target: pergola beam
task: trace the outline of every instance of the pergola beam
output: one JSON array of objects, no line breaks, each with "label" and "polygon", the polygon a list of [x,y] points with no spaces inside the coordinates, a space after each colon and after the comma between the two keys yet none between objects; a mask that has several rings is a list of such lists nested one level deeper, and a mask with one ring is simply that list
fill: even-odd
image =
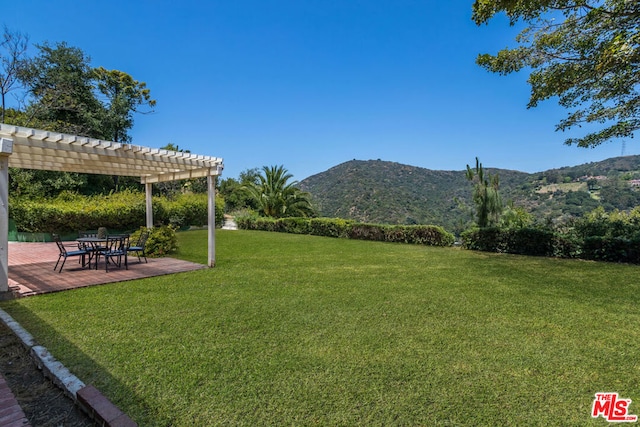
[{"label": "pergola beam", "polygon": [[[16,148],[14,154],[20,154],[17,159],[11,158],[11,167],[23,167],[18,161],[23,157],[28,157],[50,161],[60,159],[64,164],[68,158],[86,159],[88,157],[108,163],[120,163],[149,169],[149,173],[142,175],[156,174],[162,171],[170,171],[175,172],[210,167],[221,164],[223,160],[219,158],[145,147],[62,134],[53,134],[49,132],[0,124],[0,135],[10,137],[14,142]],[[88,173],[86,168],[79,167],[75,172]],[[127,176],[141,176],[138,172]],[[28,158],[21,161],[27,162]]]},{"label": "pergola beam", "polygon": [[200,178],[212,176],[217,176],[221,174],[222,168],[218,167],[214,168],[210,168],[194,169],[186,171],[164,173],[152,176],[142,177],[142,183],[155,183],[179,180],[188,179]]}]

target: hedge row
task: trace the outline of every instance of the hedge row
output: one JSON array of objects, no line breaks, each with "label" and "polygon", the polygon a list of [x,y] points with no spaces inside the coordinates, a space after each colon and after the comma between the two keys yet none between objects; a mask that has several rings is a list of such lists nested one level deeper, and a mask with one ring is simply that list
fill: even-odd
[{"label": "hedge row", "polygon": [[565,258],[578,258],[590,260],[631,263],[640,264],[640,238],[636,237],[630,238],[615,236],[592,236],[582,237],[577,234],[556,232],[550,230],[531,228],[510,229],[490,228],[468,230],[462,234],[463,247],[474,250],[538,256],[553,256]]},{"label": "hedge row", "polygon": [[[117,230],[134,230],[146,223],[146,205],[144,193],[126,191],[105,196],[83,196],[72,194],[64,194],[54,199],[41,200],[11,199],[9,209],[10,218],[14,221],[18,231],[36,233],[64,233],[101,227]],[[171,201],[162,197],[154,197],[152,202],[155,225],[171,225],[178,227],[194,225],[198,226],[207,225],[207,194],[184,194]],[[222,225],[223,217],[224,201],[217,196],[215,214],[217,225]]]},{"label": "hedge row", "polygon": [[246,216],[236,218],[237,226],[242,229],[292,233],[297,234],[306,234],[319,236],[379,241],[409,243],[436,246],[451,246],[454,242],[454,236],[438,226],[419,225],[411,226],[366,224],[342,219],[316,218],[284,218],[278,219]]},{"label": "hedge row", "polygon": [[505,229],[494,227],[489,228],[471,229],[462,233],[462,238],[463,248],[490,252],[509,253],[540,256],[554,256],[554,233],[546,230],[531,228]]}]

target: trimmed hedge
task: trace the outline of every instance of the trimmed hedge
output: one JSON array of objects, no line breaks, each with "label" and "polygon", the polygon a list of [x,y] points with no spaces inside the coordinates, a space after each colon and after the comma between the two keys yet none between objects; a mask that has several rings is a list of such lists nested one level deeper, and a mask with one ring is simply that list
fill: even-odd
[{"label": "trimmed hedge", "polygon": [[507,253],[537,256],[553,256],[565,258],[579,258],[598,261],[619,262],[640,264],[640,238],[629,238],[609,236],[593,236],[581,237],[573,233],[564,233],[541,229],[530,228],[512,229],[485,228],[467,230],[462,235],[463,248],[490,252]]},{"label": "trimmed hedge", "polygon": [[[124,191],[104,196],[83,196],[65,193],[54,199],[38,200],[10,199],[10,217],[15,223],[17,231],[35,233],[65,233],[101,227],[118,230],[133,230],[146,223],[146,206],[144,192]],[[207,224],[207,194],[183,194],[172,200],[161,197],[154,197],[152,202],[155,226],[172,225],[178,228],[191,225],[200,226]],[[221,226],[224,220],[224,200],[220,197],[216,197],[215,215],[216,225]]]},{"label": "trimmed hedge", "polygon": [[451,246],[454,242],[454,236],[438,226],[424,225],[409,226],[368,224],[341,219],[317,218],[284,218],[278,219],[263,217],[242,216],[234,219],[240,229],[257,230],[298,234],[306,234],[329,237],[417,244],[436,246]]},{"label": "trimmed hedge", "polygon": [[584,239],[582,256],[586,259],[614,262],[640,263],[640,239],[629,239],[618,237],[611,237],[591,236]]},{"label": "trimmed hedge", "polygon": [[547,230],[532,228],[502,229],[495,227],[474,229],[465,231],[462,235],[463,247],[468,249],[492,252],[510,253],[517,254],[537,256],[550,256],[554,255],[554,233]]}]

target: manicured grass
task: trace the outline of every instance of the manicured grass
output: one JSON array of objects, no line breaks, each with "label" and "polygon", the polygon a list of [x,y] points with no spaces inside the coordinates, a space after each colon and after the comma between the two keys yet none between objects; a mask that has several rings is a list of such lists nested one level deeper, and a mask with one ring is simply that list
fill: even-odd
[{"label": "manicured grass", "polygon": [[[434,248],[272,233],[222,230],[217,232],[217,268],[3,302],[2,307],[15,317],[79,377],[95,385],[141,425],[471,425],[605,425],[606,421],[589,417],[595,392],[611,391],[633,400],[629,412],[640,415],[640,268],[636,266],[479,253],[452,248]],[[206,264],[206,231],[180,233],[181,257]]]}]

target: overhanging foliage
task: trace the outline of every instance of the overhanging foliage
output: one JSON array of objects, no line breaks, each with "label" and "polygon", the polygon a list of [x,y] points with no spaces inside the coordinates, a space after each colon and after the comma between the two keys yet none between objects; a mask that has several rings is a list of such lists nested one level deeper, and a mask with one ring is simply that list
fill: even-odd
[{"label": "overhanging foliage", "polygon": [[640,96],[638,89],[640,82],[640,2],[625,0],[476,0],[473,6],[473,20],[479,25],[487,22],[498,13],[505,12],[512,25],[523,21],[527,26],[516,38],[517,48],[500,50],[496,55],[486,54],[479,55],[477,63],[492,72],[507,74],[525,69],[532,69],[529,79],[531,94],[528,106],[535,107],[541,101],[557,96],[560,105],[570,110],[569,115],[557,125],[556,129],[563,131],[586,124],[595,124],[601,128],[582,137],[568,138],[565,143],[586,147],[592,147],[610,139],[630,137],[640,128]]}]

